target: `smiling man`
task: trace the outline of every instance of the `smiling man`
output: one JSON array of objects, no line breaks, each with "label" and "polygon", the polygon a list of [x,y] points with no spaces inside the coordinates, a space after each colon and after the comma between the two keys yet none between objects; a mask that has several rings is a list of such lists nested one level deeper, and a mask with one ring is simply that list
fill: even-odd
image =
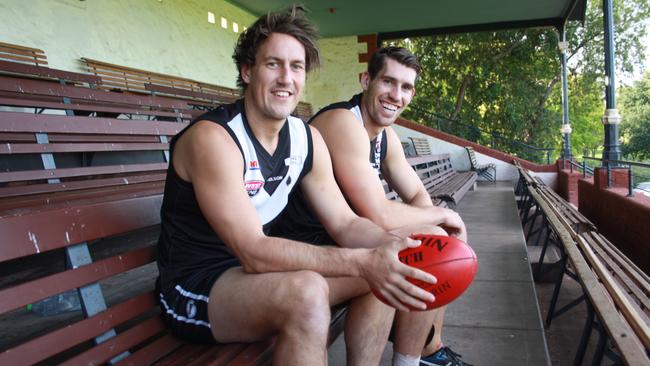
[{"label": "smiling man", "polygon": [[[313,26],[304,19],[302,8],[294,7],[287,11],[269,14],[260,18],[240,36],[233,56],[239,73],[238,83],[244,91],[244,99],[202,115],[171,140],[171,155],[161,212],[161,232],[158,244],[159,277],[156,284],[165,321],[176,335],[193,342],[253,342],[277,335],[273,363],[277,365],[327,365],[326,344],[330,318],[330,306],[350,300],[349,313],[346,319],[346,339],[350,365],[370,365],[379,363],[394,311],[376,299],[369,289],[378,290],[395,307],[405,310],[404,303],[421,308],[434,296],[407,282],[407,276],[435,284],[433,276],[400,263],[397,256],[399,250],[420,245],[413,240],[396,236],[354,213],[347,204],[334,179],[328,150],[318,131],[290,115],[301,97],[307,72],[320,64]],[[290,194],[299,186],[316,215],[340,246],[318,246],[282,238],[267,236],[288,202]]]},{"label": "smiling man", "polygon": [[[399,138],[391,126],[415,96],[415,86],[420,70],[417,58],[406,49],[398,47],[384,47],[374,54],[360,80],[363,92],[354,96],[351,100],[333,104],[321,110],[312,119],[310,124],[319,130],[330,152],[336,180],[349,203],[356,213],[399,235],[407,235],[411,233],[429,233],[454,235],[466,242],[467,236],[464,224],[459,215],[452,210],[434,206],[423,184],[406,160]],[[394,365],[465,365],[458,354],[443,346],[441,332],[445,308],[425,312],[397,312],[394,327]],[[297,191],[296,196],[283,215],[287,217],[283,222],[292,222],[292,226],[284,225],[276,226],[274,234],[314,243],[334,241],[306,203],[301,191]],[[402,202],[387,200],[380,179],[380,174],[400,196]]]}]

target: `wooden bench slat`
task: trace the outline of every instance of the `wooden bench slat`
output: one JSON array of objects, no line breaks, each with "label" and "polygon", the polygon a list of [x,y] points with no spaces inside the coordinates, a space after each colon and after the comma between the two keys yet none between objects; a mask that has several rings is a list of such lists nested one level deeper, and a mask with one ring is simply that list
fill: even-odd
[{"label": "wooden bench slat", "polygon": [[0,290],[0,313],[4,313],[66,291],[71,288],[76,288],[96,282],[122,272],[142,266],[155,260],[155,251],[153,247],[145,247],[95,262],[91,264],[68,270],[8,288]]},{"label": "wooden bench slat", "polygon": [[[53,69],[43,66],[38,66],[0,60],[0,71],[43,77],[47,78],[60,79],[68,81],[92,84],[98,84],[101,82],[101,78],[94,75],[78,73],[67,71]],[[8,58],[15,59],[9,56]]]},{"label": "wooden bench slat", "polygon": [[[650,350],[650,327],[639,316],[636,312],[629,310],[633,307],[629,302],[628,298],[623,294],[619,287],[613,285],[614,281],[602,262],[597,257],[589,246],[582,237],[578,237],[577,243],[591,265],[598,277],[602,279],[602,284],[612,298],[614,302],[619,308],[622,314],[646,348]],[[626,333],[614,335],[620,337],[627,337]]]},{"label": "wooden bench slat", "polygon": [[[155,365],[160,366],[168,366],[182,364],[186,360],[193,359],[200,356],[202,354],[207,351],[215,345],[207,344],[192,344],[186,343],[175,351],[167,356],[156,362]],[[235,346],[239,346],[240,351],[245,348],[245,344],[241,344],[236,344],[228,345],[225,347]]]},{"label": "wooden bench slat", "polygon": [[232,360],[227,364],[230,366],[251,366],[264,365],[269,363],[260,363],[264,360],[270,363],[270,355],[275,344],[276,338],[275,337],[248,345],[247,347]]},{"label": "wooden bench slat", "polygon": [[185,343],[174,336],[170,334],[167,334],[139,350],[133,353],[123,360],[122,360],[113,366],[131,366],[150,365],[167,354],[174,351],[180,347]]},{"label": "wooden bench slat", "polygon": [[[33,195],[54,192],[66,192],[78,190],[86,190],[96,188],[113,187],[125,185],[152,182],[164,182],[167,173],[154,173],[150,174],[133,175],[98,179],[97,178],[77,181],[69,181],[61,183],[41,184],[32,184],[28,185],[0,187],[0,197],[8,198],[9,197],[19,197],[27,195]],[[30,205],[26,200],[22,200],[26,205]],[[5,205],[0,205],[1,209]]]},{"label": "wooden bench slat", "polygon": [[45,153],[58,153],[81,152],[95,152],[118,151],[138,151],[161,150],[169,150],[169,143],[139,143],[135,144],[115,143],[85,143],[49,144],[22,144],[8,143],[0,146],[0,154],[14,154]]},{"label": "wooden bench slat", "polygon": [[[160,220],[159,213],[162,201],[162,195],[155,195],[142,197],[126,198],[119,201],[109,201],[71,207],[64,207],[52,210],[36,212],[4,217],[0,221],[0,232],[4,233],[3,241],[12,243],[12,245],[0,245],[0,261],[12,259],[64,247],[73,243],[79,243],[104,237],[115,235],[158,224]],[[106,217],[116,218],[106,221]],[[123,217],[128,220],[118,220]]]},{"label": "wooden bench slat", "polygon": [[30,55],[26,54],[24,55],[8,54],[0,54],[0,59],[11,60],[12,63],[30,65],[28,64],[41,65],[47,65],[47,61],[44,61],[43,57],[39,57],[36,55]]},{"label": "wooden bench slat", "polygon": [[222,103],[231,103],[241,97],[237,95],[232,95],[224,93],[214,94],[185,89],[178,88],[174,88],[166,86],[153,84],[147,83],[149,84],[145,84],[145,89],[152,92],[163,93],[173,95],[186,96],[199,99],[205,99],[213,102]]},{"label": "wooden bench slat", "polygon": [[214,366],[229,365],[233,359],[246,350],[247,346],[241,343],[236,343],[232,344],[218,344],[220,345],[210,347],[207,351],[202,352],[202,354],[197,354],[193,357],[187,357],[183,358],[181,363],[183,363],[188,366],[196,365],[197,366]]},{"label": "wooden bench slat", "polygon": [[0,51],[2,52],[14,54],[20,54],[33,55],[38,58],[46,58],[44,51],[42,49],[20,45],[13,44],[2,42],[0,42]]},{"label": "wooden bench slat", "polygon": [[70,85],[62,85],[56,82],[51,82],[50,85],[44,85],[43,80],[32,80],[21,78],[17,78],[6,76],[0,76],[0,90],[15,93],[22,93],[26,95],[35,95],[61,97],[68,97],[74,99],[90,101],[97,103],[102,102],[129,105],[157,106],[157,108],[178,109],[189,109],[186,101],[165,97],[119,93],[96,89],[83,88]]},{"label": "wooden bench slat", "polygon": [[166,331],[166,327],[163,323],[160,317],[153,317],[111,338],[76,356],[61,363],[61,365],[69,366],[78,365],[93,365],[102,364],[108,361],[112,358],[126,351],[131,347],[159,334]]},{"label": "wooden bench slat", "polygon": [[160,143],[160,136],[168,136],[166,135],[112,135],[108,134],[104,135],[87,134],[81,133],[70,134],[54,133],[48,134],[48,139],[50,143],[98,143],[96,142],[104,143],[111,142],[134,143]]},{"label": "wooden bench slat", "polygon": [[67,110],[93,112],[102,112],[124,114],[160,117],[165,117],[187,119],[192,118],[192,115],[185,112],[171,112],[147,109],[142,108],[116,107],[108,105],[100,105],[73,103],[68,104],[61,102],[51,102],[44,99],[21,99],[6,97],[0,99],[0,105],[18,107],[28,107],[33,108],[37,107],[41,108],[59,110]]},{"label": "wooden bench slat", "polygon": [[[124,183],[116,186],[100,187],[93,188],[89,187],[83,187],[83,183],[87,182],[91,183],[96,179],[87,179],[79,181],[74,181],[82,184],[81,190],[76,190],[55,192],[48,194],[34,194],[24,197],[10,197],[0,200],[0,218],[5,217],[35,214],[41,212],[54,212],[53,210],[76,208],[78,206],[88,206],[94,204],[119,201],[126,199],[133,199],[139,197],[148,197],[162,194],[165,182],[163,180],[128,184]],[[40,184],[33,184],[26,187],[40,187]],[[126,176],[118,178],[127,178],[133,176]],[[139,177],[135,175],[132,177]],[[46,186],[49,184],[42,184]]]},{"label": "wooden bench slat", "polygon": [[167,169],[167,163],[149,163],[147,164],[109,165],[107,166],[85,167],[58,169],[48,169],[29,171],[21,171],[0,173],[0,183],[11,182],[61,178],[65,178],[78,177],[92,175],[103,175],[136,172],[147,172],[163,170]]},{"label": "wooden bench slat", "polygon": [[91,339],[136,316],[158,306],[153,293],[145,293],[114,306],[94,316],[79,321],[73,324],[55,330],[42,336],[32,339],[0,354],[0,364],[7,365],[14,365],[22,363],[33,364],[44,360],[62,351]]},{"label": "wooden bench slat", "polygon": [[[600,247],[607,252],[607,255],[615,259],[617,263],[624,264],[623,269],[628,276],[633,279],[637,286],[641,286],[646,294],[650,294],[650,288],[648,288],[648,283],[650,283],[650,277],[644,272],[638,269],[637,265],[633,262],[603,236],[594,232],[590,232],[585,234],[592,237],[593,237],[597,243],[600,243]],[[632,267],[638,270],[631,270]]]},{"label": "wooden bench slat", "polygon": [[166,135],[173,136],[184,128],[188,124],[175,122],[136,120],[119,120],[108,118],[76,116],[52,115],[15,112],[0,112],[0,119],[4,121],[0,126],[0,131],[6,132],[72,133],[126,135]]}]

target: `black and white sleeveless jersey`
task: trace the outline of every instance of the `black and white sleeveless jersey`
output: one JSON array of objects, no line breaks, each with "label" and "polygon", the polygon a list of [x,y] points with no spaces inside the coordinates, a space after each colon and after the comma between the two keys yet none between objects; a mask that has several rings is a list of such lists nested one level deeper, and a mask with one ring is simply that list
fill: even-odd
[{"label": "black and white sleeveless jersey", "polygon": [[[369,162],[377,174],[380,174],[381,164],[386,155],[387,145],[386,132],[385,129],[377,137],[370,142],[370,149]],[[344,102],[334,103],[321,109],[318,113],[311,118],[310,122],[322,113],[334,109],[345,109],[351,111],[363,127],[364,123],[361,111],[361,98],[362,94],[356,94],[348,101]]]},{"label": "black and white sleeveless jersey", "polygon": [[[241,100],[236,103],[220,107],[199,117],[171,140],[169,156],[173,156],[174,145],[187,129],[200,120],[213,121],[226,129],[238,146],[244,159],[243,175],[244,187],[259,217],[266,233],[272,225],[274,221],[286,206],[291,192],[299,183],[303,176],[310,171],[313,158],[313,149],[311,133],[308,126],[300,119],[290,116],[280,131],[278,144],[272,156],[266,151],[252,133],[244,112],[244,102]],[[178,279],[193,276],[211,277],[215,273],[215,279],[226,269],[239,261],[214,231],[203,215],[197,202],[192,184],[181,179],[175,172],[172,159],[169,166],[161,212],[161,232],[159,240],[158,264],[160,272],[160,283],[164,290]]]},{"label": "black and white sleeveless jersey", "polygon": [[[328,234],[308,204],[303,194],[300,190],[296,190],[285,211],[270,233],[271,235],[316,244],[334,244],[333,240]],[[380,175],[381,164],[386,156],[387,150],[387,142],[385,128],[376,138],[369,142],[369,163],[376,173]],[[323,112],[334,109],[343,109],[351,111],[356,117],[359,123],[363,126],[364,124],[361,111],[361,98],[362,94],[357,94],[348,101],[344,102],[335,103],[323,108],[315,115],[311,118],[310,122],[312,121]]]}]

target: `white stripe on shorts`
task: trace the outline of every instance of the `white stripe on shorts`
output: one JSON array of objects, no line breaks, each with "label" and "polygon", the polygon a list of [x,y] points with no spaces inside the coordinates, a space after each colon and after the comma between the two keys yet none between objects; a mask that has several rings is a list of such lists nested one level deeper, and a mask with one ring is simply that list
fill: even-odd
[{"label": "white stripe on shorts", "polygon": [[209,302],[209,297],[207,297],[203,295],[193,293],[184,289],[179,285],[176,285],[175,288],[180,294],[186,297],[196,300],[200,300],[205,302]]},{"label": "white stripe on shorts", "polygon": [[210,324],[209,323],[202,320],[195,319],[191,319],[187,318],[184,316],[176,314],[173,309],[169,307],[164,299],[162,292],[160,295],[160,300],[166,310],[166,313],[169,314],[175,319],[182,322],[203,326],[210,328],[211,328]]}]

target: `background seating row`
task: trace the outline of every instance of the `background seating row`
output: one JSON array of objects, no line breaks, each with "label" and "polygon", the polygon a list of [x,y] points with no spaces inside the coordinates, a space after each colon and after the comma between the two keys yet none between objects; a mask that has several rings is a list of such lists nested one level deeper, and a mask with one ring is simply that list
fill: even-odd
[{"label": "background seating row", "polygon": [[[610,241],[597,231],[596,227],[574,207],[563,199],[542,181],[533,176],[528,170],[518,166],[520,177],[516,192],[521,196],[520,211],[524,228],[528,225],[527,241],[533,242],[533,236],[537,234],[536,244],[541,242],[542,248],[535,278],[541,278],[544,258],[549,246],[554,245],[559,249],[561,256],[554,290],[546,321],[548,327],[553,320],[582,302],[587,304],[587,318],[574,364],[582,364],[591,333],[594,329],[598,331],[599,337],[592,364],[601,364],[603,357],[608,356],[616,361],[631,365],[650,364],[647,351],[650,347],[650,281],[648,276],[614,246]],[[565,274],[581,285],[584,295],[558,309],[557,302]]]}]

